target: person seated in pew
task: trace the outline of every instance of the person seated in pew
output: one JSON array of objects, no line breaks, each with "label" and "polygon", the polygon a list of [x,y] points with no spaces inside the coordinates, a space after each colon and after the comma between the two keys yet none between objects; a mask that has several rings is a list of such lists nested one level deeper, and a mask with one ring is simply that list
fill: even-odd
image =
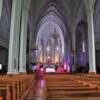
[{"label": "person seated in pew", "polygon": [[56,72],[61,73],[65,72],[64,71],[64,70],[63,66],[59,65]]},{"label": "person seated in pew", "polygon": [[36,79],[39,80],[43,79],[44,77],[44,71],[43,71],[41,67],[40,69],[40,64],[39,62],[36,66],[35,70],[36,74]]}]

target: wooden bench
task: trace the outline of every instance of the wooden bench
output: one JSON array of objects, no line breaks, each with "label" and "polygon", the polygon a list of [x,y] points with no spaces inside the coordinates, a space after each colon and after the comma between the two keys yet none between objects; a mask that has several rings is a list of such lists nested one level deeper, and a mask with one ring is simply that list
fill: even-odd
[{"label": "wooden bench", "polygon": [[[94,98],[93,100],[98,100],[97,99],[99,100],[100,98],[100,92],[98,88],[93,85],[89,83],[87,82],[89,81],[81,81],[84,79],[79,77],[81,76],[80,75],[66,74],[56,74],[50,75],[52,74],[46,74],[45,76],[47,84],[48,94],[48,100],[91,100],[92,97]],[[98,84],[100,83],[98,82],[97,82]],[[86,79],[86,77],[84,78],[85,79]]]},{"label": "wooden bench", "polygon": [[[34,75],[16,75],[12,76],[0,76],[0,91],[2,91],[2,86],[4,86],[5,88],[5,92],[6,90],[5,94],[7,91],[7,97],[6,98],[8,98],[8,97],[11,98],[8,100],[19,100],[20,99],[23,94],[24,96],[25,91],[27,91],[27,90],[30,86],[31,84],[32,86],[32,82],[34,78]],[[7,86],[9,87],[9,91],[6,87]],[[9,96],[10,94],[10,97],[9,97]]]},{"label": "wooden bench", "polygon": [[3,100],[3,97],[0,97],[0,100]]}]

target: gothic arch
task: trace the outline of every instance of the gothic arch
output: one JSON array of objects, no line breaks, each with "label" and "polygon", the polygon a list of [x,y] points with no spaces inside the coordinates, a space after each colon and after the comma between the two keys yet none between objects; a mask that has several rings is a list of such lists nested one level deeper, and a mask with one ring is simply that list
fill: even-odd
[{"label": "gothic arch", "polygon": [[[62,22],[61,13],[60,15],[59,11],[56,11],[58,10],[54,7],[56,6],[50,6],[43,14],[40,21],[39,22],[36,29],[35,34],[37,35],[36,38],[37,36],[36,41],[36,45],[38,41],[41,36],[41,32],[39,32],[43,29],[42,28],[47,26],[49,22],[50,23],[51,22],[53,26],[53,22],[55,25],[55,27],[60,31],[58,32],[61,39],[62,48],[61,52],[62,50],[62,55],[64,55],[65,51],[65,46],[64,48],[65,44],[65,39],[67,35],[67,39],[69,35],[68,29],[67,31],[66,28],[63,21]],[[70,40],[69,38],[67,41]]]},{"label": "gothic arch", "polygon": [[41,9],[39,13],[35,22],[35,26],[34,30],[35,28],[34,33],[35,35],[33,36],[37,37],[37,35],[38,31],[41,26],[41,24],[45,23],[46,19],[44,22],[44,19],[50,15],[50,14],[54,16],[58,19],[58,22],[56,21],[58,24],[59,22],[59,27],[62,29],[64,37],[64,41],[67,45],[68,39],[69,37],[70,39],[69,40],[71,41],[71,36],[70,32],[71,34],[71,29],[69,21],[68,13],[57,1],[53,1],[51,0],[47,2],[46,2],[42,8]]}]

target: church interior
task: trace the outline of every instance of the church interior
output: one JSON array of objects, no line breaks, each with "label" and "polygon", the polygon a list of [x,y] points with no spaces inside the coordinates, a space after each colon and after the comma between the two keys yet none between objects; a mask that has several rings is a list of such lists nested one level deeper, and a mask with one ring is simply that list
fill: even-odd
[{"label": "church interior", "polygon": [[100,0],[0,0],[0,100],[100,100],[100,31],[99,27],[100,23]]}]

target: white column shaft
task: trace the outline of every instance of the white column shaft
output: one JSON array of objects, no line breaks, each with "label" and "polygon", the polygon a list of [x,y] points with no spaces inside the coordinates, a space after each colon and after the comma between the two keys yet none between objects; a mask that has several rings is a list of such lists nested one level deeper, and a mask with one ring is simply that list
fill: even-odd
[{"label": "white column shaft", "polygon": [[27,8],[23,8],[22,14],[22,18],[21,29],[21,34],[20,47],[20,62],[19,67],[20,65],[19,72],[26,72],[26,54],[27,40],[27,26],[28,22],[27,24],[28,19],[28,15],[29,3],[28,5],[29,2],[25,1],[27,0],[24,0],[24,6],[27,5]]},{"label": "white column shaft", "polygon": [[93,13],[94,12],[90,11],[87,16],[88,18],[88,38],[89,52],[89,63],[90,69],[89,67],[89,72],[96,72],[96,68],[95,59],[95,43],[94,30],[93,17]]},{"label": "white column shaft", "polygon": [[21,0],[13,0],[12,7],[12,12],[11,21],[10,36],[9,45],[9,49],[8,64],[8,74],[15,74],[17,71],[17,67],[16,69],[17,66],[16,57],[17,49],[16,51],[17,45],[17,40],[18,36],[17,38],[19,29],[18,27],[18,23],[20,19],[18,15],[19,15],[19,9],[20,11],[19,7]]},{"label": "white column shaft", "polygon": [[75,63],[76,65],[76,32],[74,30],[72,33],[72,50],[73,48],[72,61],[73,65],[72,66],[72,71],[75,71],[76,70],[75,66],[76,68]]},{"label": "white column shaft", "polygon": [[21,8],[22,4],[22,0],[19,0],[18,8],[17,11],[18,9],[17,16],[17,21],[16,25],[17,23],[16,28],[16,37],[15,35],[16,39],[16,43],[15,52],[16,52],[15,54],[16,64],[16,68],[18,72],[18,65],[19,61],[18,63],[19,57],[19,43],[20,39],[19,41],[20,36],[19,38],[20,34],[20,26],[21,28],[20,22],[21,16],[21,12],[22,6]]},{"label": "white column shaft", "polygon": [[10,36],[9,46],[9,50],[8,63],[8,73],[11,73],[9,74],[14,73],[15,67],[14,68],[15,64],[14,55],[14,51],[15,45],[14,47],[15,43],[15,39],[16,29],[16,21],[17,17],[16,19],[17,11],[17,1],[15,0],[13,0],[12,6],[12,10],[11,23]]}]

